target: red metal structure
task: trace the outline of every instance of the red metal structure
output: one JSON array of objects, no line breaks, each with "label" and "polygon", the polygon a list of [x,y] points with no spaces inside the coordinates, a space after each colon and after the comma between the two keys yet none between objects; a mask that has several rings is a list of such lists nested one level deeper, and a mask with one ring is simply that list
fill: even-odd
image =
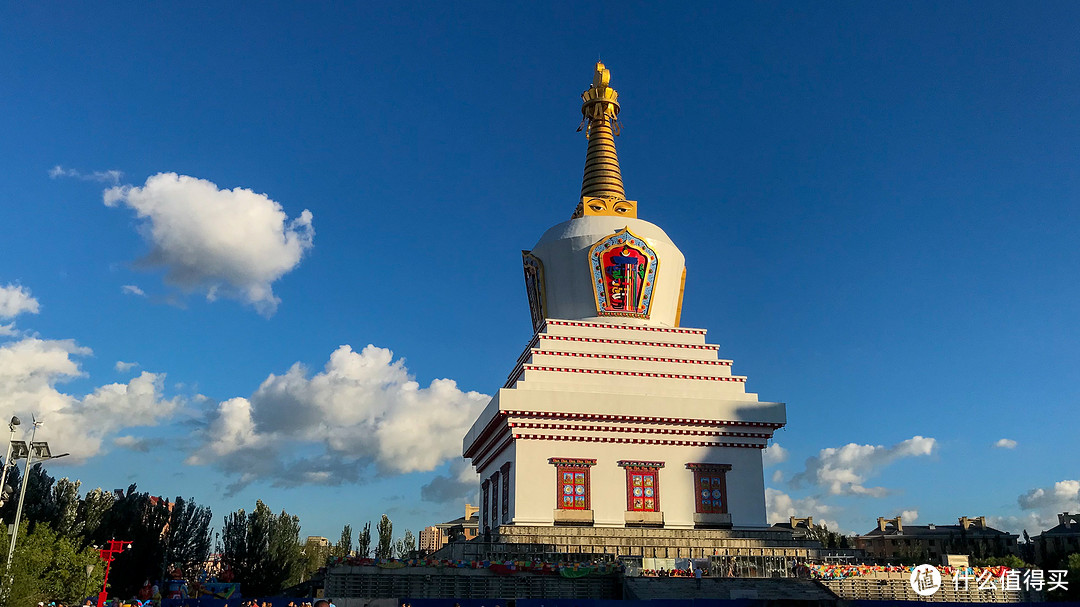
[{"label": "red metal structure", "polygon": [[107,589],[109,570],[110,566],[116,555],[131,547],[131,542],[127,541],[114,540],[110,540],[108,548],[99,549],[100,558],[106,562],[105,576],[102,590],[98,597],[97,607],[103,607],[107,597]]}]

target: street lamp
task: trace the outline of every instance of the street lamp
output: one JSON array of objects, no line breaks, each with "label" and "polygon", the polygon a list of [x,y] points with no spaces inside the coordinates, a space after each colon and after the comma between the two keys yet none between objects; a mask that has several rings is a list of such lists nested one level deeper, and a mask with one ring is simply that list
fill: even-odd
[{"label": "street lamp", "polygon": [[118,540],[109,540],[109,547],[104,549],[99,550],[100,558],[104,560],[106,564],[105,573],[102,592],[98,596],[97,607],[102,607],[107,599],[107,588],[108,578],[111,562],[115,559],[115,555],[121,553],[126,548],[131,549],[131,542]]},{"label": "street lamp", "polygon": [[36,435],[36,430],[43,422],[34,419],[31,439],[28,449],[24,441],[12,441],[12,445],[21,455],[25,452],[26,462],[22,480],[19,500],[7,557],[7,572],[10,573],[11,564],[17,540],[26,491],[29,481],[30,470],[36,454],[39,460],[57,459],[68,455],[68,453],[52,456],[47,442],[33,440]]},{"label": "street lamp", "polygon": [[6,454],[4,458],[2,473],[0,471],[0,507],[10,498],[6,491],[6,480],[8,471],[13,465],[12,454],[12,450],[15,444],[14,437],[16,430],[16,426],[20,426],[21,422],[18,417],[12,416],[9,425],[10,435]]}]

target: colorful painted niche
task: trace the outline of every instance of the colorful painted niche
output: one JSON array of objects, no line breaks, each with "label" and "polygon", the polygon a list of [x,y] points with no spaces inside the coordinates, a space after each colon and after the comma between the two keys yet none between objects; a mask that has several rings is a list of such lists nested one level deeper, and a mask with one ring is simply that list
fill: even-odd
[{"label": "colorful painted niche", "polygon": [[657,255],[647,242],[625,229],[601,240],[592,246],[589,253],[590,267],[598,315],[648,318],[658,267]]}]

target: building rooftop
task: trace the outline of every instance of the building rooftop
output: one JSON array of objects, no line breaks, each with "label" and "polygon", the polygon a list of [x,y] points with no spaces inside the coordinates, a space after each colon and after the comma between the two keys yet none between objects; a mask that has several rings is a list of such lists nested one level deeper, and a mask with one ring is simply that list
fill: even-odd
[{"label": "building rooftop", "polygon": [[1059,520],[1059,524],[1047,530],[1043,531],[1040,535],[1063,536],[1080,535],[1080,514],[1072,514],[1066,512],[1058,515]]}]

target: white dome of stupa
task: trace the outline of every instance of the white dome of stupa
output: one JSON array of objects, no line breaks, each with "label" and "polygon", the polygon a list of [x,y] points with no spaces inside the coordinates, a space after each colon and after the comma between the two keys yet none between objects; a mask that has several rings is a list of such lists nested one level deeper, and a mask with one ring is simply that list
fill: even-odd
[{"label": "white dome of stupa", "polygon": [[[669,327],[676,327],[681,301],[685,262],[683,254],[660,227],[641,219],[615,216],[583,216],[559,224],[547,230],[530,252],[543,262],[546,293],[545,313],[548,318]],[[656,254],[657,266],[647,317],[622,315],[601,315],[597,304],[590,259],[590,249],[597,243],[625,230],[645,241]]]},{"label": "white dome of stupa", "polygon": [[626,198],[614,142],[619,130],[618,93],[609,86],[610,72],[598,62],[592,86],[582,94],[583,127],[587,123],[588,145],[580,202],[572,218],[549,229],[531,251],[523,251],[527,290],[535,329],[539,330],[545,318],[666,327],[678,327],[685,275],[684,256],[660,227],[637,218],[637,203]]}]

